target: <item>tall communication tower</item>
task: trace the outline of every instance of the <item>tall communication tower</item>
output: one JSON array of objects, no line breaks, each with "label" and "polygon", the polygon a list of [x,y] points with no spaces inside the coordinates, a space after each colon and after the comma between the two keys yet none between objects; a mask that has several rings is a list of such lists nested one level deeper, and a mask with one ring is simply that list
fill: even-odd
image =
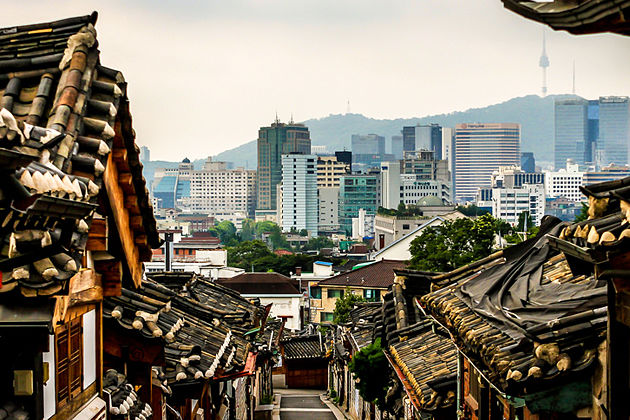
[{"label": "tall communication tower", "polygon": [[542,69],[542,97],[546,96],[547,92],[547,67],[549,67],[549,60],[546,53],[546,46],[545,33],[543,28],[543,47],[541,56],[539,61],[539,65]]}]

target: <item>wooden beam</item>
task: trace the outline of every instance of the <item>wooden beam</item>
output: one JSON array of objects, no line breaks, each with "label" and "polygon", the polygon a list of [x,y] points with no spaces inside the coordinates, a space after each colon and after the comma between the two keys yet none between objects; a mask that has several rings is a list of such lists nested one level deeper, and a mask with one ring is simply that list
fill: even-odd
[{"label": "wooden beam", "polygon": [[93,219],[88,234],[88,238],[87,242],[86,249],[92,251],[106,251],[108,248],[108,234],[107,219]]},{"label": "wooden beam", "polygon": [[98,273],[101,274],[101,280],[103,291],[103,296],[120,296],[122,291],[121,287],[123,271],[121,262],[118,260],[101,260],[94,262],[95,268]]},{"label": "wooden beam", "polygon": [[143,269],[138,249],[135,244],[134,237],[129,221],[130,217],[125,205],[127,198],[118,183],[118,171],[113,161],[112,153],[110,153],[103,177],[112,212],[126,260],[134,285],[137,287],[141,286]]},{"label": "wooden beam", "polygon": [[133,178],[131,173],[127,172],[124,173],[120,171],[118,181],[122,188],[126,190],[127,192],[127,188],[133,188]]},{"label": "wooden beam", "polygon": [[130,221],[131,226],[134,231],[144,231],[143,218],[141,215],[135,215],[131,216]]},{"label": "wooden beam", "polygon": [[147,236],[143,234],[139,235],[138,234],[135,238],[135,241],[136,245],[146,245],[147,243]]}]

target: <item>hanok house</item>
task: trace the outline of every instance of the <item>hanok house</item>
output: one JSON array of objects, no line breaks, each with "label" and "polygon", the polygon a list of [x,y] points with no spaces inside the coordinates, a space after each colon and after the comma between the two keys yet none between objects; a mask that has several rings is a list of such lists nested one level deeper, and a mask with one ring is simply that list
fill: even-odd
[{"label": "hanok house", "polygon": [[274,360],[266,354],[261,354],[256,338],[263,328],[268,312],[265,308],[255,305],[232,290],[197,277],[191,273],[152,273],[140,288],[131,289],[123,288],[121,296],[108,297],[104,302],[103,313],[108,340],[104,349],[106,367],[126,371],[128,377],[136,386],[138,395],[150,404],[154,412],[166,412],[183,419],[252,418],[254,408],[272,393],[271,370]]},{"label": "hanok house", "polygon": [[0,413],[10,412],[13,418],[47,419],[86,418],[104,418],[105,405],[101,392],[106,385],[102,370],[102,297],[119,294],[122,286],[138,287],[142,278],[142,262],[151,258],[151,248],[160,245],[135,143],[125,81],[120,72],[101,65],[95,28],[97,13],[87,16],[46,23],[0,29],[0,235],[4,244],[0,254],[0,353],[4,361],[0,368]]},{"label": "hanok house", "polygon": [[289,388],[302,389],[326,389],[328,381],[327,372],[328,361],[325,356],[322,334],[318,332],[313,334],[299,335],[294,336],[283,339],[280,343],[280,350],[282,357],[283,374],[285,374],[286,386]]},{"label": "hanok house", "polygon": [[[620,211],[620,200],[610,194],[605,198],[591,198],[590,220],[571,225],[546,215],[536,237],[495,254],[478,263],[474,270],[464,268],[433,279],[432,292],[421,298],[422,305],[440,325],[447,329],[458,350],[458,376],[457,401],[465,417],[474,419],[609,418],[628,418],[620,415],[607,416],[613,406],[607,403],[606,383],[612,379],[607,373],[607,286],[602,276],[614,261],[624,261],[629,251],[624,234],[625,212]],[[620,381],[623,390],[627,391],[627,367],[623,372],[625,384]],[[623,277],[622,273],[612,272],[613,276]]]},{"label": "hanok house", "polygon": [[341,298],[347,290],[364,298],[369,301],[378,302],[382,300],[382,295],[392,286],[395,275],[394,269],[404,269],[407,263],[403,261],[382,260],[376,262],[366,263],[351,270],[318,282],[316,286],[310,286],[311,299],[310,303],[311,313],[316,312],[315,322],[333,322],[333,314],[337,299]]}]

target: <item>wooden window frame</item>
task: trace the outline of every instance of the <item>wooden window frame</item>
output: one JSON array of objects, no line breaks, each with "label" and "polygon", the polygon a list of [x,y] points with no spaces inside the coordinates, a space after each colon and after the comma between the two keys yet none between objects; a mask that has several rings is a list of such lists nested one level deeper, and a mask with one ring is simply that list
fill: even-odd
[{"label": "wooden window frame", "polygon": [[82,316],[78,317],[55,329],[55,377],[56,399],[56,407],[58,411],[83,392],[83,333]]}]

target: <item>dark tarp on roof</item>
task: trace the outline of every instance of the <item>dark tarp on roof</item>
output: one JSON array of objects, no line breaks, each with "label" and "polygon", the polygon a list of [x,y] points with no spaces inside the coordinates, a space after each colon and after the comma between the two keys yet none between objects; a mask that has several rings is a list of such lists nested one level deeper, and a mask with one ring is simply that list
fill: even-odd
[{"label": "dark tarp on roof", "polygon": [[535,242],[528,252],[509,258],[506,263],[489,268],[473,281],[465,282],[455,293],[475,312],[487,318],[488,322],[495,325],[515,340],[528,335],[527,330],[552,320],[606,305],[606,284],[595,281],[584,284],[562,284],[555,282],[543,281],[542,271],[544,263],[556,252],[551,249],[545,232],[556,236],[564,226],[559,219],[547,217]]}]

